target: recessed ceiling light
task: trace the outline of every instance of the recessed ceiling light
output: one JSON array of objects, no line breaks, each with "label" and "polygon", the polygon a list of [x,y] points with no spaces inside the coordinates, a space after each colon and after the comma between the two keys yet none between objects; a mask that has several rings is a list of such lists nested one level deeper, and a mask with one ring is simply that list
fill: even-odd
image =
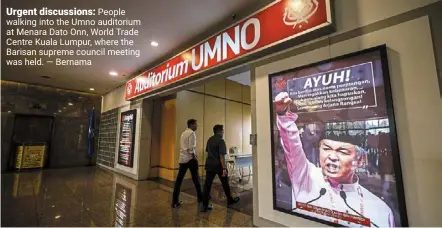
[{"label": "recessed ceiling light", "polygon": [[118,76],[118,73],[115,71],[111,71],[108,73],[112,76]]},{"label": "recessed ceiling light", "polygon": [[59,113],[63,111],[59,110],[58,110]]},{"label": "recessed ceiling light", "polygon": [[69,106],[73,106],[73,103],[69,102],[68,104]]},{"label": "recessed ceiling light", "polygon": [[93,91],[94,91],[94,88],[91,88],[88,90]]},{"label": "recessed ceiling light", "polygon": [[157,47],[159,45],[158,42],[154,41],[151,41],[151,46]]}]

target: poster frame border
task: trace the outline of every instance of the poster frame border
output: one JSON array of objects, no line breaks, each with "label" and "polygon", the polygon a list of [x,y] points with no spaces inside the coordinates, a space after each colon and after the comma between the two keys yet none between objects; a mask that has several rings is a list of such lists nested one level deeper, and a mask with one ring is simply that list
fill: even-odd
[{"label": "poster frame border", "polygon": [[[119,135],[118,142],[118,153],[117,162],[118,164],[126,167],[133,168],[134,155],[135,143],[137,118],[137,109],[132,109],[127,111],[121,112],[120,117]],[[122,164],[120,161],[121,141],[122,123],[123,123],[122,118],[123,116],[128,114],[129,113],[134,113],[133,124],[132,139],[130,151],[130,165]]]},{"label": "poster frame border", "polygon": [[399,213],[402,227],[408,227],[409,223],[407,214],[404,188],[400,155],[397,134],[394,111],[393,99],[392,95],[390,77],[389,64],[386,44],[376,46],[358,51],[316,62],[270,74],[268,75],[269,97],[270,126],[271,132],[271,147],[272,181],[272,193],[273,209],[277,211],[292,215],[330,226],[340,227],[343,225],[337,224],[314,217],[294,212],[291,210],[283,209],[276,206],[276,189],[275,166],[275,144],[274,125],[275,121],[274,114],[274,109],[272,91],[272,78],[278,76],[288,73],[328,63],[355,57],[369,53],[379,51],[381,59],[380,59],[382,66],[382,73],[384,84],[384,94],[386,106],[387,116],[389,123],[391,150],[392,148],[393,163],[395,174],[398,202]]}]

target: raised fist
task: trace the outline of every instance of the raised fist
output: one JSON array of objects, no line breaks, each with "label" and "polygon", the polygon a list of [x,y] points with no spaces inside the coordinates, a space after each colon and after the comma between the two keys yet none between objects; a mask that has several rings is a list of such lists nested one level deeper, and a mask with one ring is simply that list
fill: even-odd
[{"label": "raised fist", "polygon": [[276,96],[274,101],[272,102],[275,104],[276,112],[279,114],[284,114],[287,110],[291,103],[292,105],[292,100],[287,92],[281,92]]}]

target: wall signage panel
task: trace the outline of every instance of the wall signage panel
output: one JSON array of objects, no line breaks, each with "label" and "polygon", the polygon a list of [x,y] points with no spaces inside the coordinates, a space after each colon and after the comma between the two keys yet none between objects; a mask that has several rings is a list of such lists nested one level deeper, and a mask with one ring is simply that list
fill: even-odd
[{"label": "wall signage panel", "polygon": [[118,164],[123,165],[129,167],[133,167],[135,140],[136,121],[137,111],[136,109],[121,113],[120,135],[119,139],[118,160]]},{"label": "wall signage panel", "polygon": [[25,143],[17,146],[16,162],[15,168],[18,169],[28,169],[43,168],[44,162],[45,153],[46,149],[46,145],[43,143]]},{"label": "wall signage panel", "polygon": [[390,85],[387,51],[385,45],[374,48],[274,74],[269,77],[272,137],[273,198],[274,202],[274,209],[331,225],[379,227],[404,227],[408,225],[405,203],[404,191]]},{"label": "wall signage panel", "polygon": [[183,79],[213,68],[223,64],[260,51],[273,46],[304,35],[320,29],[332,24],[331,7],[330,0],[280,0],[272,3],[243,20],[199,44],[192,47],[157,66],[147,71],[127,82],[125,96],[126,100],[132,99]]}]

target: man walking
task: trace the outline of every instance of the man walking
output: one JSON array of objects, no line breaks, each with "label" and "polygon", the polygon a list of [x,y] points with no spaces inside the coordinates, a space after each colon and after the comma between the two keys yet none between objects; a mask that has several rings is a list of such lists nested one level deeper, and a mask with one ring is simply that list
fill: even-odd
[{"label": "man walking", "polygon": [[197,193],[198,201],[201,202],[202,200],[202,194],[200,182],[199,183],[198,162],[196,152],[196,136],[195,132],[197,129],[197,121],[194,119],[189,119],[187,122],[187,128],[182,134],[180,140],[180,147],[179,170],[178,175],[175,184],[174,188],[172,204],[172,208],[174,208],[181,205],[183,202],[179,200],[180,188],[185,175],[188,169],[190,169],[192,180],[195,186]]},{"label": "man walking", "polygon": [[208,140],[206,147],[207,156],[205,165],[206,173],[206,178],[204,186],[203,201],[201,212],[205,212],[212,209],[212,206],[208,204],[211,188],[214,179],[216,175],[220,178],[222,185],[224,191],[227,199],[227,203],[229,206],[238,202],[240,197],[232,197],[230,189],[228,182],[228,176],[225,159],[226,152],[227,154],[226,145],[223,136],[224,132],[223,125],[215,125],[213,128],[214,135]]}]

